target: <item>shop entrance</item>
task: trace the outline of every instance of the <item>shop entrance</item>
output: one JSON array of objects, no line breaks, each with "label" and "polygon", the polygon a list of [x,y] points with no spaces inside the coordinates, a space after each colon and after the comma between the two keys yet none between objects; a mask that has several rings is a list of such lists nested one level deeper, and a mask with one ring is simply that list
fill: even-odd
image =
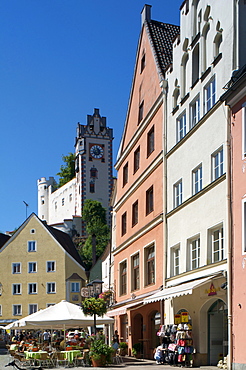
[{"label": "shop entrance", "polygon": [[225,303],[221,300],[217,300],[210,308],[208,312],[208,364],[217,366],[219,360],[223,359],[227,355],[228,351],[228,338],[227,315],[227,307]]}]

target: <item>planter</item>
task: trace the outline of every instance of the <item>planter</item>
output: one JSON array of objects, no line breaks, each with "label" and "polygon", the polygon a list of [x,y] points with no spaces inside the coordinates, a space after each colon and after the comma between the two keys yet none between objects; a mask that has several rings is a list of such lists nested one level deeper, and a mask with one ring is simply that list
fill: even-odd
[{"label": "planter", "polygon": [[105,355],[101,355],[101,358],[99,359],[95,359],[91,358],[93,368],[94,367],[98,367],[107,365],[106,364],[106,357]]}]

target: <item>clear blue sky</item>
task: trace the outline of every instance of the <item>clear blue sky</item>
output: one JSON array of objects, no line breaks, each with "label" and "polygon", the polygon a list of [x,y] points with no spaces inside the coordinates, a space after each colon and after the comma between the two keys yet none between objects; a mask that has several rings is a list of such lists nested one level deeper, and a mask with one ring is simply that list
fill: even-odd
[{"label": "clear blue sky", "polygon": [[168,23],[179,24],[179,10],[182,0],[152,0],[148,2],[141,0],[87,0],[0,0],[0,47],[1,51],[0,66],[0,109],[1,131],[0,157],[1,161],[0,172],[0,232],[11,231],[20,226],[26,219],[26,209],[24,202],[28,203],[27,216],[32,212],[37,213],[37,178],[55,176],[62,164],[62,156],[74,151],[74,143],[77,121],[85,125],[87,114],[93,114],[94,108],[99,108],[102,116],[106,116],[108,126],[114,128],[114,159],[116,157],[125,119],[135,60],[136,50],[141,24],[140,13],[145,3],[152,5],[152,19]]}]

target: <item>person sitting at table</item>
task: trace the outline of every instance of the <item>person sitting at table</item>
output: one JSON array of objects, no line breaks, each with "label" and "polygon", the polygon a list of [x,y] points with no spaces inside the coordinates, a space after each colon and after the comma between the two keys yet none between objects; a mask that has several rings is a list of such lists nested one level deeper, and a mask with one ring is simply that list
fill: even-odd
[{"label": "person sitting at table", "polygon": [[29,346],[28,349],[28,351],[35,352],[37,352],[39,350],[37,344],[35,340],[33,340]]},{"label": "person sitting at table", "polygon": [[59,348],[60,346],[60,350],[64,350],[65,348],[66,343],[64,337],[60,343]]},{"label": "person sitting at table", "polygon": [[23,353],[26,349],[25,342],[23,341],[21,341],[19,346],[18,351],[19,352]]},{"label": "person sitting at table", "polygon": [[49,342],[48,341],[44,341],[42,346],[42,350],[48,352],[49,350]]},{"label": "person sitting at table", "polygon": [[112,343],[112,347],[114,350],[118,350],[119,346],[119,345],[116,338],[114,338]]},{"label": "person sitting at table", "polygon": [[84,347],[85,343],[85,339],[83,338],[79,338],[78,342],[78,346],[82,348]]}]

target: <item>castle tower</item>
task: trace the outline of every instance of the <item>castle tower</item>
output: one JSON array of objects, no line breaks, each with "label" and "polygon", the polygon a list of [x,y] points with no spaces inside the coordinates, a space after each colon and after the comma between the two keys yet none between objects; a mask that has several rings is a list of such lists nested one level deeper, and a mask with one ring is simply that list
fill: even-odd
[{"label": "castle tower", "polygon": [[85,125],[78,123],[75,141],[75,167],[76,177],[61,187],[54,191],[55,180],[51,176],[48,181],[44,177],[38,180],[38,215],[42,220],[46,220],[48,224],[60,229],[71,234],[77,233],[82,236],[86,233],[81,219],[83,206],[86,199],[92,199],[101,202],[104,208],[108,210],[107,215],[108,223],[110,219],[109,203],[112,187],[112,150],[113,130],[106,126],[106,117],[101,117],[98,109],[94,109],[94,115],[87,115],[87,124]]}]

